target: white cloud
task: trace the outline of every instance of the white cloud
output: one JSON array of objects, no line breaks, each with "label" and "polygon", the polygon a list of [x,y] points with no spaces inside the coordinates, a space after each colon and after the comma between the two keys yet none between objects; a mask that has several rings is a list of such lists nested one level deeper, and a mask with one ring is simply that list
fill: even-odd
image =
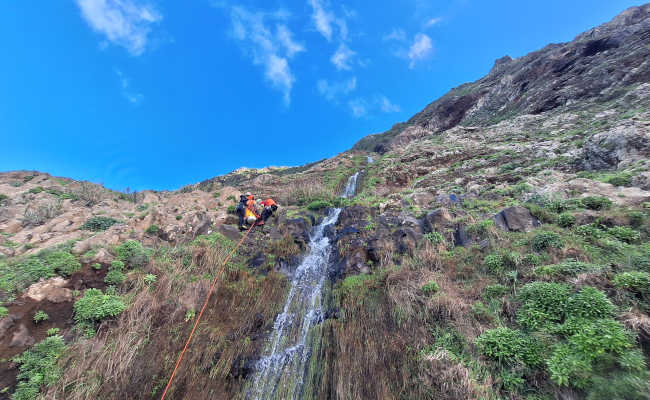
[{"label": "white cloud", "polygon": [[150,4],[141,4],[135,0],[76,0],[76,4],[80,7],[82,16],[93,30],[104,35],[108,42],[124,47],[133,55],[137,56],[142,54],[147,48],[148,37],[154,24],[159,23],[164,17]]},{"label": "white cloud", "polygon": [[367,104],[365,100],[360,98],[359,98],[348,101],[348,105],[354,117],[359,118],[366,116],[368,112],[367,108]]},{"label": "white cloud", "polygon": [[393,40],[398,41],[405,41],[406,39],[406,34],[404,30],[396,28],[392,28],[394,29],[388,34],[384,35],[382,39],[385,41],[389,41]]},{"label": "white cloud", "polygon": [[440,17],[429,18],[425,23],[425,28],[428,28],[438,24],[442,21],[442,18]]},{"label": "white cloud", "polygon": [[433,45],[432,41],[428,35],[421,33],[415,34],[414,40],[409,49],[408,53],[408,57],[410,61],[409,68],[414,68],[416,62],[425,59],[432,53],[433,49]]},{"label": "white cloud", "polygon": [[[288,12],[281,10],[275,13],[251,12],[242,7],[232,7],[231,12],[232,34],[234,38],[242,43],[244,51],[251,56],[253,63],[263,67],[265,77],[272,85],[283,93],[285,104],[289,105],[292,87],[295,81],[289,62],[297,53],[305,51],[304,45],[294,41],[292,31],[283,23],[288,17]],[[275,23],[274,31],[269,25]]]},{"label": "white cloud", "polygon": [[344,96],[352,92],[356,89],[357,85],[356,77],[353,77],[348,80],[340,82],[336,82],[330,83],[326,80],[322,79],[317,82],[317,87],[318,91],[326,100],[331,101],[336,101],[339,97]]},{"label": "white cloud", "polygon": [[386,113],[397,112],[401,111],[401,108],[397,105],[392,103],[386,96],[382,95],[381,94],[378,98],[379,105],[381,110],[382,111]]},{"label": "white cloud", "polygon": [[356,98],[349,101],[348,106],[353,116],[357,118],[365,117],[375,112],[382,112],[387,113],[400,112],[401,108],[397,105],[392,103],[386,96],[381,94],[370,98]]},{"label": "white cloud", "polygon": [[[324,0],[308,0],[313,10],[312,15],[312,19],[318,32],[322,35],[329,41],[331,41],[334,33],[334,27],[338,28],[339,35],[342,40],[346,40],[348,33],[347,23],[345,18],[336,16],[332,11],[327,9]],[[343,8],[345,15],[349,17],[354,16],[354,12]]]},{"label": "white cloud", "polygon": [[115,68],[115,72],[118,78],[120,84],[122,95],[125,99],[131,103],[131,104],[136,105],[140,104],[145,97],[140,93],[135,92],[131,87],[130,80],[125,76],[121,70]]},{"label": "white cloud", "polygon": [[336,52],[331,56],[330,60],[335,66],[337,70],[350,70],[351,68],[350,63],[352,59],[356,54],[356,52],[352,51],[345,43],[341,43],[338,48]]}]

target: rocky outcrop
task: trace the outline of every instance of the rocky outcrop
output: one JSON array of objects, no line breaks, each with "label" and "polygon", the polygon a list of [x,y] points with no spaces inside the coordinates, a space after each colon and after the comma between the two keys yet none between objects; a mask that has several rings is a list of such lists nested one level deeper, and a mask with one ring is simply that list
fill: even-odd
[{"label": "rocky outcrop", "polygon": [[624,125],[616,127],[612,130],[596,134],[588,139],[584,146],[584,155],[578,159],[578,164],[581,169],[590,170],[617,169],[620,167],[628,166],[640,159],[646,160],[650,155],[650,125],[648,122],[632,121]]},{"label": "rocky outcrop", "polygon": [[366,137],[357,143],[353,149],[374,151],[402,146],[418,138],[444,131],[459,125],[488,126],[517,115],[540,114],[562,107],[572,108],[584,106],[588,102],[602,103],[624,96],[630,85],[650,82],[650,49],[644,44],[650,41],[650,3],[642,6],[631,8],[607,23],[582,34],[569,43],[549,45],[540,50],[517,59],[506,57],[499,59],[488,75],[478,81],[460,86],[427,106],[405,123],[397,124],[387,132]]},{"label": "rocky outcrop", "polygon": [[535,216],[533,216],[527,208],[519,206],[513,206],[505,209],[496,214],[494,217],[495,224],[503,230],[515,232],[527,232],[541,225],[539,221]]}]

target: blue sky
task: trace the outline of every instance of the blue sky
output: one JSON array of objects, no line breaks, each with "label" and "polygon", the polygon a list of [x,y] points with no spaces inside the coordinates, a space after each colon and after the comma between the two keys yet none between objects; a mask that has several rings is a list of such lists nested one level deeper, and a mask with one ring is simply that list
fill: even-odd
[{"label": "blue sky", "polygon": [[298,165],[335,155],[350,148],[360,137],[389,129],[394,123],[405,120],[454,86],[483,77],[501,55],[518,57],[552,42],[569,41],[581,32],[609,20],[624,9],[644,2],[616,0],[547,0],[543,2],[456,0],[434,2],[419,0],[384,1],[268,0],[263,2],[215,0],[162,1],[150,0],[3,1],[0,5],[0,34],[3,52],[0,72],[0,170],[33,169],[103,184],[114,189],[174,189],[245,166]]}]

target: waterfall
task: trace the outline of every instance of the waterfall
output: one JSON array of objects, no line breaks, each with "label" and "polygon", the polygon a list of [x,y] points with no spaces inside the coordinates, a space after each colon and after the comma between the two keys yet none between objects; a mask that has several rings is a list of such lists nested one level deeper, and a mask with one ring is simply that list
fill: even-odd
[{"label": "waterfall", "polygon": [[[323,320],[323,287],[327,278],[327,266],[332,249],[326,230],[337,222],[341,209],[337,208],[331,210],[321,223],[315,227],[310,237],[309,253],[295,271],[285,305],[281,313],[276,317],[271,335],[261,358],[256,365],[256,369],[249,383],[246,396],[248,400],[298,399],[302,397],[303,384],[311,353],[311,349],[307,341],[310,329]],[[349,178],[342,197],[347,198],[355,196],[358,172]]]}]

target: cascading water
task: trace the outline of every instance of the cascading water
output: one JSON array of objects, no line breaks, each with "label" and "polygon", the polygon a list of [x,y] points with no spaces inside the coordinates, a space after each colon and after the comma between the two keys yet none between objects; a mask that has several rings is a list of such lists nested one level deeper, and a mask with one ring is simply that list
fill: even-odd
[{"label": "cascading water", "polygon": [[[276,318],[271,335],[261,359],[257,363],[255,372],[249,384],[246,398],[252,400],[291,399],[301,399],[304,380],[312,350],[307,340],[310,329],[322,321],[323,287],[326,281],[328,262],[332,247],[326,234],[327,228],[337,223],[341,208],[331,209],[328,215],[313,231],[310,238],[310,252],[295,271],[283,310]],[[349,178],[342,197],[347,198],[355,196],[358,172]]]}]

